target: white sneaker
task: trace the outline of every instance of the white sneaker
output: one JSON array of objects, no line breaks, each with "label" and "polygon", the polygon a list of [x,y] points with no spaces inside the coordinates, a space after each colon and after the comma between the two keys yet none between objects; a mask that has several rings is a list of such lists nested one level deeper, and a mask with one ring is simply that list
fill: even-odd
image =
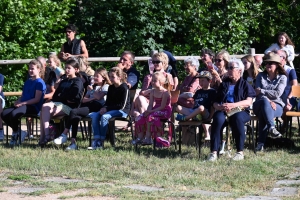
[{"label": "white sneaker", "polygon": [[244,155],[243,154],[238,152],[239,153],[236,153],[234,157],[233,156],[232,160],[237,161],[244,160]]},{"label": "white sneaker", "polygon": [[65,149],[66,151],[77,150],[78,148],[76,144],[77,143],[71,143],[71,145]]},{"label": "white sneaker", "polygon": [[58,145],[62,144],[67,142],[67,135],[63,134],[61,134],[58,138],[54,139],[54,143]]},{"label": "white sneaker", "polygon": [[4,139],[4,131],[2,130],[0,130],[0,140],[3,141]]},{"label": "white sneaker", "polygon": [[207,161],[213,162],[217,160],[217,154],[215,153],[210,153],[207,159]]},{"label": "white sneaker", "polygon": [[220,155],[225,154],[225,151],[223,150],[222,149],[219,153]]}]

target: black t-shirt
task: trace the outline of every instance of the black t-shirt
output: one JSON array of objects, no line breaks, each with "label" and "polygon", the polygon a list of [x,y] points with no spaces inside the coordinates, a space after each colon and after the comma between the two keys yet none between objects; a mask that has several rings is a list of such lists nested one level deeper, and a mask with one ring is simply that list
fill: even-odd
[{"label": "black t-shirt", "polygon": [[198,106],[203,105],[206,109],[210,110],[210,108],[213,104],[216,93],[216,92],[213,88],[206,90],[201,89],[197,90],[193,97],[194,101],[194,109],[200,107]]}]

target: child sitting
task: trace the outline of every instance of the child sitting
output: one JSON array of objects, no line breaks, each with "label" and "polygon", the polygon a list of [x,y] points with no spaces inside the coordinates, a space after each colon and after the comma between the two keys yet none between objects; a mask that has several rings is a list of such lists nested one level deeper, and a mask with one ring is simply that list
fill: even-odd
[{"label": "child sitting", "polygon": [[149,145],[153,143],[152,137],[155,138],[159,136],[162,136],[163,132],[163,128],[162,128],[160,120],[163,119],[169,119],[172,111],[170,99],[170,94],[168,90],[164,87],[166,82],[166,78],[162,72],[155,72],[152,77],[151,83],[153,88],[150,93],[150,101],[148,107],[146,111],[136,118],[136,122],[135,123],[136,127],[137,139],[133,140],[131,144],[142,144]]},{"label": "child sitting", "polygon": [[63,69],[61,67],[61,63],[57,56],[55,54],[51,54],[50,56],[49,54],[48,61],[49,65],[51,69],[55,72],[57,79],[58,79],[65,73]]},{"label": "child sitting", "polygon": [[[202,89],[197,90],[193,97],[194,101],[194,106],[192,109],[183,107],[183,106],[178,105],[176,109],[177,112],[181,113],[176,116],[176,120],[181,121],[186,121],[191,119],[193,120],[197,120],[202,121],[209,120],[212,118],[214,111],[212,105],[216,92],[214,89],[210,88],[210,84],[212,79],[212,74],[208,71],[203,71],[197,76],[199,79],[199,83],[202,88]],[[204,129],[206,133],[206,140],[209,140],[210,138],[208,127],[205,126]],[[185,95],[190,95],[190,93],[185,93],[187,94],[182,94]]]}]

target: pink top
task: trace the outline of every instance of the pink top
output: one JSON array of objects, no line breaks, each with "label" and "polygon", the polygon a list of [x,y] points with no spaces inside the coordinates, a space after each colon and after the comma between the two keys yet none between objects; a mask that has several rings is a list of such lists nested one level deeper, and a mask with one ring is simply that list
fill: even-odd
[{"label": "pink top", "polygon": [[[189,76],[186,76],[180,87],[180,93],[186,92],[190,92],[194,93],[199,89],[201,88],[199,82],[199,78],[195,78],[195,76],[187,75]],[[187,87],[187,88],[185,87],[186,85]]]}]

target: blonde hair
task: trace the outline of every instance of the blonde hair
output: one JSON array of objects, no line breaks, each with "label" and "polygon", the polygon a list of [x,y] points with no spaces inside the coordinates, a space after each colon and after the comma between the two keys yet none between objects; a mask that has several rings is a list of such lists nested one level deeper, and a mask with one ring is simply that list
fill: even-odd
[{"label": "blonde hair", "polygon": [[[258,70],[259,66],[256,64],[255,59],[252,55],[247,55],[241,58],[242,61],[244,59],[251,63],[250,68],[253,70],[252,75],[255,79],[256,77],[257,76],[259,72]],[[244,70],[244,74],[243,76],[249,75],[247,70]]]},{"label": "blonde hair", "polygon": [[40,73],[39,74],[40,78],[44,79],[45,71],[45,70],[42,63],[37,59],[33,59],[35,60],[31,60],[29,63],[29,66],[31,64],[36,66],[38,70],[39,69],[40,69]]},{"label": "blonde hair", "polygon": [[104,79],[102,85],[108,84],[110,85],[112,84],[108,76],[108,73],[106,69],[102,67],[98,68],[95,72],[95,74],[97,73],[101,75],[103,78]]},{"label": "blonde hair", "polygon": [[152,78],[155,77],[159,80],[163,87],[169,92],[171,91],[171,87],[173,86],[171,86],[167,77],[168,75],[166,72],[165,74],[162,72],[155,72],[154,74],[153,72]]},{"label": "blonde hair", "polygon": [[225,62],[225,68],[227,68],[229,63],[230,58],[229,53],[225,50],[224,49],[222,50],[221,51],[217,53],[216,57],[221,56],[222,56],[222,57]]},{"label": "blonde hair", "polygon": [[121,68],[117,67],[114,67],[110,69],[109,73],[114,73],[119,77],[121,78],[121,82],[123,83],[127,83],[127,74],[124,72],[123,71]]},{"label": "blonde hair", "polygon": [[167,69],[169,60],[167,54],[164,53],[164,52],[161,52],[153,54],[152,59],[156,58],[157,59],[161,61],[164,69],[165,70]]},{"label": "blonde hair", "polygon": [[[95,72],[89,65],[90,65],[90,64],[87,59],[86,57],[82,56],[78,56],[77,59],[78,57],[79,67],[79,71],[85,72],[88,76],[93,76]],[[85,67],[87,69],[84,69],[84,65]]]},{"label": "blonde hair", "polygon": [[57,67],[61,67],[61,62],[58,57],[58,56],[54,54],[50,54],[48,58],[48,59],[52,58],[56,64]]}]

